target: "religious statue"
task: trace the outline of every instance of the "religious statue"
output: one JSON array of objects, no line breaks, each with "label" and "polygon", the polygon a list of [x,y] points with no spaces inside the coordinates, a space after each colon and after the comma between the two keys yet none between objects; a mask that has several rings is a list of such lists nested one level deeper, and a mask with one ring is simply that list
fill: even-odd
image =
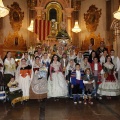
[{"label": "religious statue", "polygon": [[67,32],[66,29],[66,27],[65,22],[61,22],[60,27],[61,28],[56,37],[58,39],[70,39],[70,37]]},{"label": "religious statue", "polygon": [[51,22],[51,26],[50,35],[51,37],[55,37],[55,36],[57,32],[57,23],[55,19],[52,19]]}]

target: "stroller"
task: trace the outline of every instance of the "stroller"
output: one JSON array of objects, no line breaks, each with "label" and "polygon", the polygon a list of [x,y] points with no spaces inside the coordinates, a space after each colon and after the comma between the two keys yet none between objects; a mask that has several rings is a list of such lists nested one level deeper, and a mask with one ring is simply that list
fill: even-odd
[{"label": "stroller", "polygon": [[6,94],[4,85],[0,85],[0,101],[4,102],[2,103],[6,102]]},{"label": "stroller", "polygon": [[5,87],[2,74],[0,71],[0,101],[4,102],[2,103],[6,102],[6,96]]},{"label": "stroller", "polygon": [[9,88],[9,91],[6,92],[6,99],[12,103],[10,104],[14,107],[16,103],[21,102],[22,103],[23,102],[22,97],[22,90],[20,88],[16,87],[14,88]]}]

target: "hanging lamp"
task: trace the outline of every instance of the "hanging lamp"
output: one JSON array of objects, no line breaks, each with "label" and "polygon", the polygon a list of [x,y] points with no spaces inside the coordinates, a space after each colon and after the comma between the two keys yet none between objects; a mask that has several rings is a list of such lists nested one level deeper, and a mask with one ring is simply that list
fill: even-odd
[{"label": "hanging lamp", "polygon": [[74,1],[74,5],[75,15],[74,13],[75,17],[75,21],[74,28],[72,28],[72,32],[73,32],[77,33],[81,31],[81,30],[79,26],[78,22],[77,18],[78,20],[77,15],[78,10],[77,7],[77,1],[76,0]]},{"label": "hanging lamp", "polygon": [[74,28],[72,28],[72,32],[79,33],[77,32],[81,32],[81,30],[79,26],[77,19],[75,22]]}]

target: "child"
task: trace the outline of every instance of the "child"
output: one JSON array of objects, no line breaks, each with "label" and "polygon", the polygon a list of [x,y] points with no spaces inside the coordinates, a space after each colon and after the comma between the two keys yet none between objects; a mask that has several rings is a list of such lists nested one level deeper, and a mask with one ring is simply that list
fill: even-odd
[{"label": "child", "polygon": [[80,69],[80,64],[76,64],[75,67],[75,72],[74,70],[71,74],[71,84],[72,92],[73,96],[74,104],[77,104],[77,100],[79,104],[80,102],[81,104],[80,98],[80,94],[82,94],[84,86],[82,78],[83,77],[83,73]]},{"label": "child", "polygon": [[16,91],[16,90],[20,89],[18,86],[18,82],[16,81],[15,80],[14,76],[11,76],[10,82],[6,85],[8,86],[10,92]]},{"label": "child", "polygon": [[65,74],[67,83],[68,83],[68,97],[72,98],[72,94],[71,85],[71,81],[70,77],[71,79],[71,74],[75,69],[75,63],[73,59],[71,59],[68,64],[66,68]]},{"label": "child", "polygon": [[15,80],[14,76],[11,76],[10,81],[7,85],[9,89],[9,91],[7,93],[7,100],[11,101],[11,105],[14,106],[15,104],[16,103],[21,101],[22,103],[22,91],[18,86],[18,82],[16,81]]},{"label": "child", "polygon": [[91,98],[92,89],[93,91],[93,86],[94,78],[90,71],[90,68],[86,68],[84,77],[83,78],[83,82],[85,87],[84,98],[84,104],[87,104],[87,100],[88,98],[88,102],[91,104],[93,104],[93,102],[91,100],[92,96]]}]

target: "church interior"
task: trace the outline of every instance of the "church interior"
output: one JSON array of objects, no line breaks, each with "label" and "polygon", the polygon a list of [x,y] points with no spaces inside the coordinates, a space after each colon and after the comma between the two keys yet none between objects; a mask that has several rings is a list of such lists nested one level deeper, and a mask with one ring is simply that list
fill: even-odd
[{"label": "church interior", "polygon": [[[120,15],[120,11],[118,9],[120,4],[120,0],[0,0],[0,54],[1,58],[4,58],[8,50],[11,52],[14,59],[18,59],[17,58],[16,54],[25,52],[34,53],[37,47],[44,45],[49,47],[53,47],[55,45],[68,44],[72,44],[75,48],[75,52],[81,51],[83,52],[87,50],[89,45],[92,44],[92,48],[95,50],[100,46],[100,42],[104,40],[105,46],[109,50],[109,53],[111,49],[115,49],[115,55],[120,58],[120,16],[117,18],[115,18],[115,14],[118,10]],[[86,106],[82,104],[78,105],[74,105],[71,99],[67,98],[63,98],[58,101],[54,101],[53,99],[35,100],[31,100],[23,104],[17,103],[14,107],[8,102],[4,103],[0,101],[0,120],[120,120],[120,97],[118,96],[110,100],[103,99],[102,101],[94,99],[94,105],[86,105]],[[2,10],[4,7],[6,10],[4,13]]]},{"label": "church interior", "polygon": [[[119,37],[119,20],[114,19],[113,14],[118,9],[119,1],[117,0],[103,0],[99,1],[93,0],[52,0],[28,0],[18,1],[20,0],[15,1],[9,0],[9,3],[7,0],[3,0],[4,4],[9,9],[9,13],[7,16],[3,17],[0,18],[0,47],[1,45],[0,50],[3,58],[6,52],[6,51],[11,50],[14,55],[16,51],[26,51],[30,48],[34,49],[35,46],[40,44],[41,43],[45,43],[49,45],[53,45],[57,43],[58,45],[59,41],[56,37],[58,32],[60,31],[62,25],[62,23],[65,28],[70,38],[69,41],[79,49],[83,51],[89,48],[86,47],[91,43],[91,38],[93,38],[94,45],[93,48],[95,49],[99,46],[100,42],[100,41],[104,41],[106,45],[109,49],[113,48],[116,52],[117,55],[120,56],[119,51],[119,44],[120,46]],[[78,22],[78,26],[81,30],[80,32],[78,31],[73,32],[72,29],[74,26],[75,22]],[[32,30],[28,30],[28,27],[32,27]],[[64,36],[61,36],[61,39],[65,39]],[[31,24],[32,26],[29,25]],[[51,25],[54,24],[53,26]]]}]

